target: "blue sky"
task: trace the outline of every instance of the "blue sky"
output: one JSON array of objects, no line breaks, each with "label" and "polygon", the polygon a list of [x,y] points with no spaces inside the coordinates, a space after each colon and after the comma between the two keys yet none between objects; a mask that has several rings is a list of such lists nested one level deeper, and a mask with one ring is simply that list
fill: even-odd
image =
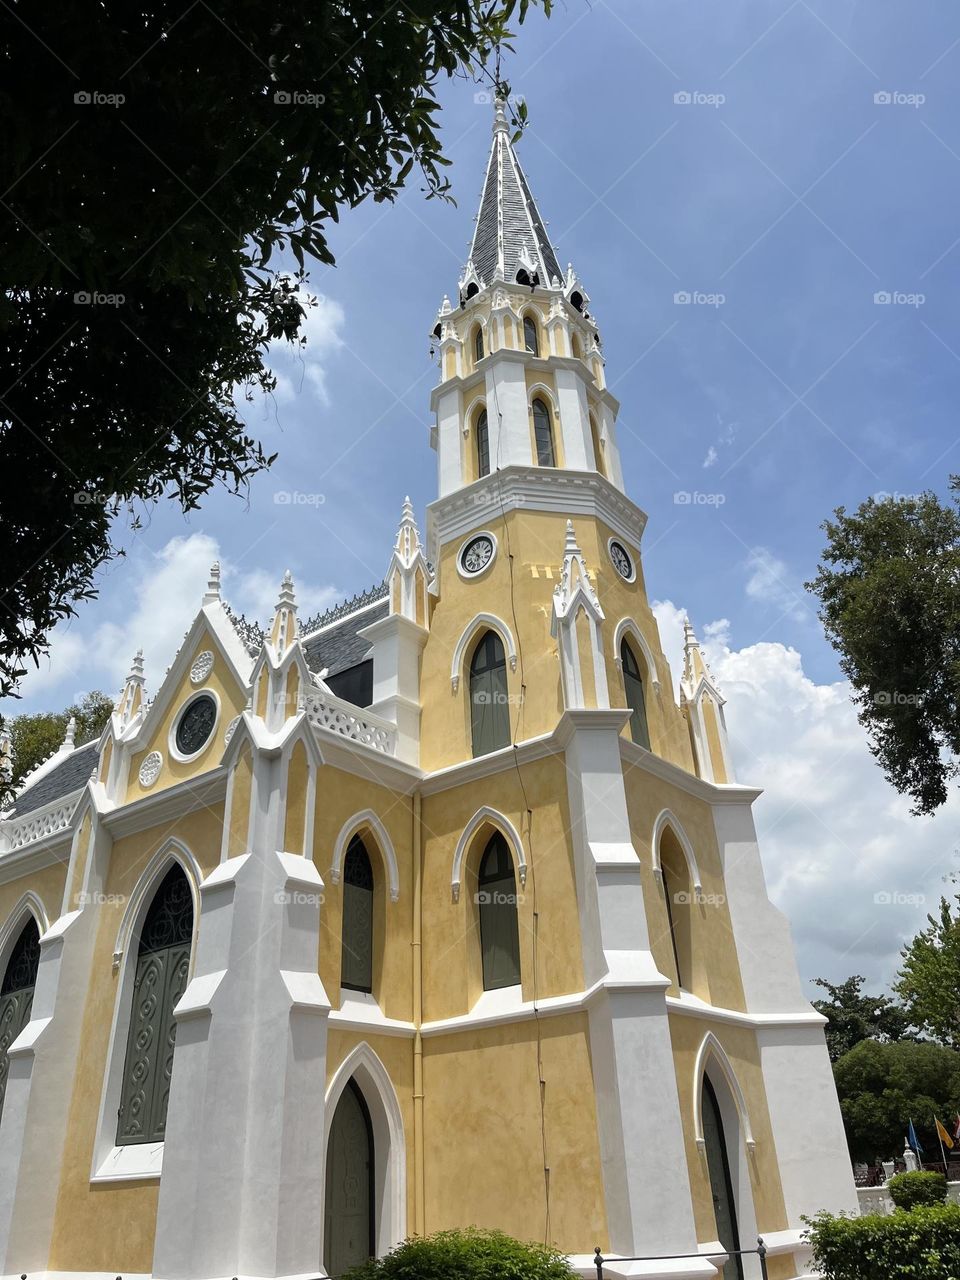
[{"label": "blue sky", "polygon": [[[723,0],[565,0],[550,20],[531,14],[506,72],[528,104],[531,123],[518,150],[562,264],[573,261],[588,289],[604,340],[609,387],[621,402],[619,438],[628,490],[649,515],[643,564],[676,674],[676,619],[686,610],[710,639],[743,777],[769,789],[758,807],[773,892],[794,920],[804,971],[889,979],[900,938],[915,931],[955,862],[956,807],[930,821],[912,820],[871,762],[803,582],[815,572],[824,517],[873,493],[945,492],[950,468],[960,471],[960,338],[956,305],[960,268],[960,7],[931,0]],[[310,286],[320,296],[304,357],[276,352],[279,394],[250,408],[250,423],[279,461],[254,483],[248,502],[217,493],[187,521],[169,505],[155,508],[137,535],[117,529],[128,556],[103,573],[100,599],[55,636],[52,661],[25,682],[21,710],[58,708],[87,688],[115,688],[134,648],[143,643],[154,688],[202,593],[208,560],[223,557],[226,595],[240,607],[265,616],[284,568],[292,568],[308,610],[369,586],[385,568],[405,493],[420,515],[435,493],[435,458],[429,447],[430,333],[443,293],[453,296],[471,232],[490,138],[491,107],[474,101],[476,86],[455,80],[443,89],[443,130],[458,207],[424,199],[415,180],[396,206],[365,204],[330,229],[337,268],[314,270]]]}]

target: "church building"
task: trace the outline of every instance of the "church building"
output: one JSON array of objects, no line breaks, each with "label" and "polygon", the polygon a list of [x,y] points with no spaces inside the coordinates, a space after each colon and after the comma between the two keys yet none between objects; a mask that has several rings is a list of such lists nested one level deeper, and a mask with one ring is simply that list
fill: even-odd
[{"label": "church building", "polygon": [[0,820],[0,1277],[187,1280],[334,1276],[410,1236],[473,1224],[556,1245],[588,1277],[599,1245],[608,1276],[757,1278],[761,1235],[771,1280],[805,1274],[804,1214],[856,1210],[856,1198],[822,1024],[802,992],[787,921],[768,899],[751,808],[760,791],[735,779],[721,695],[688,624],[678,702],[645,589],[641,554],[646,515],[627,492],[617,444],[618,402],[606,387],[600,332],[580,275],[560,266],[496,102],[492,145],[468,260],[432,331],[440,372],[431,399],[438,488],[421,531],[406,501],[381,585],[315,618],[302,617],[288,572],[267,630],[237,615],[222,596],[219,565],[197,587],[197,614],[163,678],[136,657],[100,741],[64,746],[29,776]]}]

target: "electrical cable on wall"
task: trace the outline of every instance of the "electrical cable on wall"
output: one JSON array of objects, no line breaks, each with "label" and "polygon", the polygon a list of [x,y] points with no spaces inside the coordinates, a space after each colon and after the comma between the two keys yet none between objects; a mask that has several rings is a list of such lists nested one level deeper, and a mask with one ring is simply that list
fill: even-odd
[{"label": "electrical cable on wall", "polygon": [[511,743],[514,754],[513,758],[527,820],[528,860],[533,912],[533,1003],[536,1037],[537,1074],[544,1184],[545,1219],[544,1224],[544,1244],[550,1244],[550,1172],[547,1151],[545,1096],[546,1084],[543,1067],[543,1047],[542,1022],[539,1005],[539,919],[536,868],[534,855],[532,826],[533,812],[528,799],[518,754],[519,730],[525,704],[525,679],[522,641],[516,608],[514,562],[500,472],[501,468],[503,422],[494,381],[492,391],[498,425],[495,475],[501,522],[508,562],[511,612],[516,640],[520,681],[520,701],[515,731],[511,721]]}]

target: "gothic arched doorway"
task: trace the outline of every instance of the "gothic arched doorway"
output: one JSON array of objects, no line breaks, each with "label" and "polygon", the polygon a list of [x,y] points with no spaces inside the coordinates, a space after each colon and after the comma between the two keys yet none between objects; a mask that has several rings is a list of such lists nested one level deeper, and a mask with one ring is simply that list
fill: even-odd
[{"label": "gothic arched doorway", "polygon": [[359,1089],[351,1078],[340,1096],[329,1133],[326,1163],[325,1198],[324,1263],[328,1277],[338,1277],[353,1266],[370,1258],[375,1252],[374,1173],[374,1150],[373,1131],[368,1109]]},{"label": "gothic arched doorway", "polygon": [[[716,1095],[708,1077],[704,1074],[703,1083],[702,1124],[718,1238],[726,1251],[740,1250],[736,1204],[721,1113]],[[741,1256],[732,1253],[723,1267],[723,1280],[743,1280],[744,1274]]]}]

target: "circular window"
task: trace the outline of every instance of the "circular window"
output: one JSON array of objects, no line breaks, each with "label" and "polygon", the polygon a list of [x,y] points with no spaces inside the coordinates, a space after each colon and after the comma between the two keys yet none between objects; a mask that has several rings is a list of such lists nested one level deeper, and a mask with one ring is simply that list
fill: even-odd
[{"label": "circular window", "polygon": [[181,758],[191,758],[199,753],[207,743],[213,732],[218,715],[218,704],[210,694],[202,694],[189,702],[181,714],[175,728],[174,743],[177,752]]},{"label": "circular window", "polygon": [[472,577],[481,574],[492,562],[495,552],[495,541],[492,534],[486,533],[481,533],[468,540],[461,548],[458,559],[458,564],[461,574],[467,577]]},{"label": "circular window", "polygon": [[632,559],[629,553],[622,543],[616,540],[611,540],[609,544],[609,553],[612,564],[619,575],[627,582],[632,582],[635,577],[635,571]]}]

